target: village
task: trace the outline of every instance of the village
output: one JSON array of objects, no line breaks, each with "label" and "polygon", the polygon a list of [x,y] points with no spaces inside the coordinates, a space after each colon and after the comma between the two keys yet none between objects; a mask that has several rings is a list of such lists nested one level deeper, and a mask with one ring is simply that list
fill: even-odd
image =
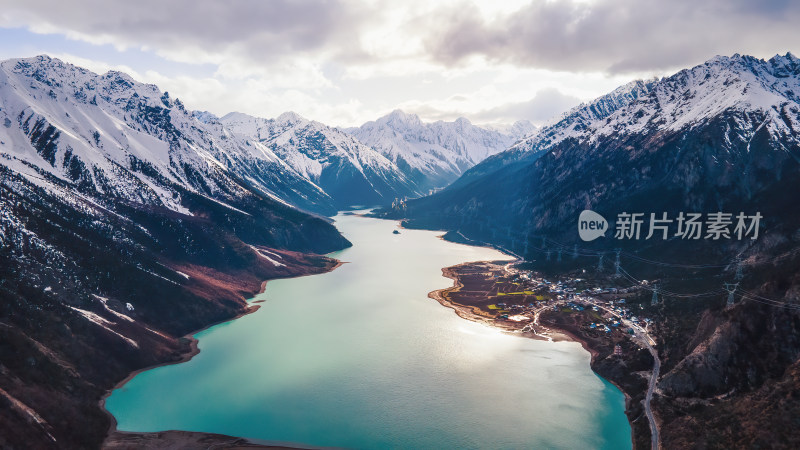
[{"label": "village", "polygon": [[487,322],[500,328],[547,340],[563,335],[565,329],[554,330],[547,324],[555,314],[571,314],[570,323],[579,328],[580,334],[613,344],[615,355],[622,356],[627,343],[632,341],[639,348],[654,348],[655,342],[647,332],[653,320],[643,315],[644,309],[641,303],[628,303],[628,297],[641,297],[645,286],[617,287],[596,287],[597,281],[565,275],[552,280],[544,277],[536,272],[517,268],[512,264],[503,265],[489,262],[482,262],[463,265],[450,268],[459,281],[455,287],[444,294],[450,302],[470,308],[473,314],[480,316]]}]

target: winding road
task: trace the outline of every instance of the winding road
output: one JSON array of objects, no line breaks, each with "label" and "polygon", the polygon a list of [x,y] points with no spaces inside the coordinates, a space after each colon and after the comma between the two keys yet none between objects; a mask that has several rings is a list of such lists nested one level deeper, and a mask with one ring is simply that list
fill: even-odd
[{"label": "winding road", "polygon": [[[657,350],[654,348],[655,342],[650,336],[647,330],[639,325],[630,321],[612,309],[608,308],[604,305],[589,297],[579,297],[574,300],[602,309],[616,317],[627,326],[635,330],[635,336],[641,340],[653,357],[654,363],[645,398],[644,403],[645,414],[648,420],[651,432],[651,446],[652,450],[660,450],[660,439],[659,432],[652,409],[651,404],[652,399],[659,375],[661,364]],[[533,323],[525,327],[522,331],[531,331],[540,336],[546,338],[552,342],[552,338],[548,336],[535,333],[532,324],[538,325],[540,312],[552,306],[541,307],[534,311],[534,318]],[[505,271],[511,274],[511,266],[518,261],[511,261],[505,267]],[[458,232],[463,238],[467,239],[460,231]],[[564,302],[555,302],[558,304]]]},{"label": "winding road", "polygon": [[651,402],[654,390],[656,385],[660,370],[660,361],[657,350],[650,344],[649,339],[643,339],[644,342],[654,359],[654,364],[652,373],[644,402],[645,413],[649,421],[651,432],[651,448],[654,450],[659,450],[659,432],[651,407]]},{"label": "winding road", "polygon": [[651,446],[652,450],[658,450],[660,445],[660,438],[658,429],[651,406],[651,401],[657,382],[660,371],[660,361],[657,350],[654,347],[655,342],[649,335],[646,329],[628,320],[613,310],[606,307],[600,303],[590,299],[584,298],[583,301],[591,305],[596,306],[610,313],[615,316],[623,323],[627,326],[635,330],[635,336],[641,340],[654,358],[654,364],[644,402],[645,413],[648,419],[651,432]]}]

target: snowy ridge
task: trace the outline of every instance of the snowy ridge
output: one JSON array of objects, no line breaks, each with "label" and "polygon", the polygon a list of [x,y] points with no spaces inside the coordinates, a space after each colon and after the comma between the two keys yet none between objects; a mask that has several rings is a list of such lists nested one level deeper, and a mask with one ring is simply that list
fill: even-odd
[{"label": "snowy ridge", "polygon": [[[1,163],[19,169],[21,163],[79,187],[87,192],[111,196],[144,205],[162,206],[184,214],[190,213],[183,205],[183,191],[202,194],[223,202],[234,202],[252,195],[253,189],[306,208],[322,205],[320,209],[331,213],[331,200],[325,193],[295,172],[266,147],[235,137],[208,114],[194,118],[177,99],[172,99],[153,85],[138,83],[125,74],[113,71],[100,75],[46,56],[9,60],[0,64],[0,152],[6,157]],[[250,186],[242,185],[239,177],[248,175]]]},{"label": "snowy ridge", "polygon": [[438,121],[431,123],[422,122],[418,116],[395,110],[390,114],[356,128],[350,128],[345,130],[370,147],[374,148],[394,162],[410,176],[427,188],[440,188],[456,178],[466,170],[490,156],[506,149],[520,138],[535,133],[536,129],[529,121],[519,121],[504,130],[473,125],[468,119],[460,118],[453,122]]},{"label": "snowy ridge", "polygon": [[609,93],[590,102],[579,105],[566,112],[552,123],[544,126],[537,134],[524,139],[516,143],[509,149],[508,154],[498,155],[501,157],[514,159],[532,156],[569,138],[576,138],[585,134],[592,124],[602,121],[618,110],[648,95],[658,80],[652,79],[647,81],[636,80],[621,86]]},{"label": "snowy ridge", "polygon": [[800,128],[800,60],[790,53],[766,60],[736,54],[730,57],[718,56],[702,64],[658,80],[634,81],[588,104],[579,106],[566,114],[561,120],[545,128],[536,136],[516,144],[510,151],[526,156],[546,150],[569,138],[594,142],[607,136],[641,134],[657,131],[666,132],[687,131],[701,126],[722,115],[730,115],[736,126],[731,127],[729,139],[739,138],[750,139],[755,132],[748,123],[755,112],[764,116],[760,128],[767,130],[776,142],[798,142],[797,132]]},{"label": "snowy ridge", "polygon": [[[347,134],[318,122],[306,119],[293,112],[286,112],[274,119],[266,119],[235,112],[220,118],[221,123],[236,134],[257,142],[273,152],[295,171],[310,181],[318,185],[341,204],[349,204],[374,201],[390,201],[394,198],[419,195],[418,190],[394,163],[381,154]],[[348,187],[354,182],[363,188],[372,192],[368,195],[357,195]]]}]

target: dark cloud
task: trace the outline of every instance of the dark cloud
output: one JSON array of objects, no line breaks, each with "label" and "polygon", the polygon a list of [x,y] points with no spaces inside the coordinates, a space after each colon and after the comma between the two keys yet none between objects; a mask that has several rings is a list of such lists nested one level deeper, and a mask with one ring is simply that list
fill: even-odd
[{"label": "dark cloud", "polygon": [[486,20],[475,7],[464,7],[444,12],[436,21],[441,25],[426,38],[427,49],[435,60],[450,66],[457,65],[470,56],[479,55],[491,61],[506,62],[521,66],[577,71],[601,70],[614,73],[665,69],[702,62],[716,54],[744,53],[764,56],[800,50],[800,34],[796,31],[800,19],[800,2],[785,0],[752,1],[748,0],[674,0],[668,1],[646,0],[602,0],[588,4],[565,1],[535,1],[513,14],[491,21]]},{"label": "dark cloud", "polygon": [[115,43],[191,56],[200,51],[223,54],[239,62],[264,67],[284,58],[302,58],[321,63],[335,62],[343,66],[374,63],[392,59],[394,55],[364,51],[365,28],[386,25],[385,36],[413,42],[420,38],[424,43],[422,54],[414,56],[453,67],[474,55],[517,66],[572,71],[606,71],[612,73],[664,70],[699,63],[717,54],[745,53],[764,57],[788,51],[800,52],[800,2],[795,0],[599,0],[592,2],[537,0],[511,14],[486,16],[469,1],[443,6],[438,11],[413,14],[414,7],[388,3],[366,4],[348,0],[147,0],[125,1],[97,0],[28,0],[22,1],[0,0],[0,17],[6,25],[28,26],[109,39]]},{"label": "dark cloud", "polygon": [[96,37],[101,36],[109,37],[117,44],[148,47],[159,50],[226,52],[234,52],[250,58],[257,63],[287,55],[296,55],[326,49],[333,49],[345,56],[358,50],[358,26],[369,14],[368,8],[351,8],[337,0],[234,0],[230,1],[210,0],[142,0],[130,1],[84,0],[67,2],[48,0],[27,0],[23,2],[0,1],[7,17],[20,18],[26,22],[19,25],[46,26]]}]

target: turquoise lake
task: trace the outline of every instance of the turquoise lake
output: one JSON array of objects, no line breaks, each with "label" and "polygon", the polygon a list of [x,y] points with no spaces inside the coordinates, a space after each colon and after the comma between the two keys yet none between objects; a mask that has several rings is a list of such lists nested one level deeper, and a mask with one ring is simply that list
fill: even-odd
[{"label": "turquoise lake", "polygon": [[590,355],[575,342],[552,343],[517,337],[461,318],[426,295],[431,291],[452,285],[452,281],[442,276],[441,268],[468,261],[509,259],[495,250],[449,243],[439,238],[440,232],[401,229],[399,236],[391,233],[398,228],[397,222],[346,215],[336,216],[336,227],[353,243],[353,247],[330,255],[347,263],[330,273],[268,282],[266,291],[252,300],[265,300],[257,312],[196,334],[201,352],[187,363],[161,367],[139,374],[109,397],[106,404],[122,431],[156,431],[174,429],[220,433],[268,441],[352,448],[494,448],[631,449],[630,427],[624,414],[624,395],[615,387],[593,373],[589,367]]}]

